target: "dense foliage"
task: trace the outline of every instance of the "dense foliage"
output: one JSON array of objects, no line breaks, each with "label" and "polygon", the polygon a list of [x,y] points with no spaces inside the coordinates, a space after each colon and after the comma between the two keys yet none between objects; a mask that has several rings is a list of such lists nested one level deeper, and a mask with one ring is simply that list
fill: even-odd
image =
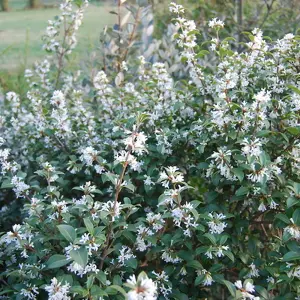
[{"label": "dense foliage", "polygon": [[[44,39],[45,49],[52,56],[37,64],[34,70],[26,70],[25,76],[30,87],[25,98],[13,92],[7,93],[1,108],[0,122],[1,126],[0,152],[2,203],[1,213],[3,226],[12,219],[19,221],[1,236],[1,299],[181,299],[300,299],[300,177],[300,97],[299,74],[300,66],[299,37],[289,33],[275,42],[264,40],[262,32],[257,28],[247,34],[248,42],[244,44],[245,51],[239,53],[232,51],[229,44],[233,38],[220,38],[225,23],[217,19],[209,21],[210,41],[203,44],[194,22],[184,19],[184,7],[172,3],[170,9],[173,14],[176,33],[173,38],[182,65],[186,65],[190,78],[171,76],[164,61],[151,63],[142,56],[130,55],[135,31],[129,31],[128,51],[123,47],[121,27],[114,30],[116,51],[103,60],[106,64],[85,72],[68,70],[68,57],[76,45],[76,32],[81,24],[87,1],[65,0],[61,7],[62,15],[49,23]],[[143,7],[137,10],[145,13],[147,8]],[[20,212],[16,218],[13,214],[19,208]]]}]

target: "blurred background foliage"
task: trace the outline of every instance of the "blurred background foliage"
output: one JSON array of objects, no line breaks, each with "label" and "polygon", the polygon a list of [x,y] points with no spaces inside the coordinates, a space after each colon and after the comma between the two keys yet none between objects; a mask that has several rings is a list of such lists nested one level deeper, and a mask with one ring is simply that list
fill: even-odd
[{"label": "blurred background foliage", "polygon": [[[90,5],[86,13],[83,26],[79,29],[78,45],[71,58],[70,65],[77,67],[80,62],[82,68],[89,72],[95,67],[102,69],[111,68],[117,72],[120,67],[120,60],[132,57],[133,52],[138,50],[137,54],[145,56],[148,61],[167,61],[173,75],[184,76],[183,65],[178,61],[169,61],[169,57],[173,57],[176,49],[171,41],[175,28],[171,26],[171,15],[168,9],[170,0],[138,0],[116,1],[90,0]],[[22,95],[26,89],[26,83],[23,77],[24,70],[32,65],[35,61],[40,60],[45,56],[42,46],[41,37],[45,31],[48,20],[58,13],[59,0],[0,0],[1,7],[0,16],[0,86],[4,92],[14,90]],[[194,19],[202,35],[201,42],[210,40],[210,32],[207,24],[210,19],[217,17],[224,21],[226,25],[223,35],[232,35],[236,40],[236,51],[241,47],[239,43],[244,41],[243,31],[250,31],[256,27],[262,28],[265,35],[274,40],[289,32],[296,33],[300,18],[300,0],[177,0],[176,2],[185,6],[188,18]],[[119,66],[109,66],[109,58],[112,62],[115,55],[119,55]],[[120,39],[119,27],[124,35]]]}]

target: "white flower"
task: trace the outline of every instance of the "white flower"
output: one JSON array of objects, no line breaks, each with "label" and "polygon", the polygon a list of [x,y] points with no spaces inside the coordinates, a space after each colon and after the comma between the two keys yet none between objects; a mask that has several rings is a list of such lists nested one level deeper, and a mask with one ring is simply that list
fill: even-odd
[{"label": "white flower", "polygon": [[219,29],[224,27],[224,22],[216,18],[215,18],[211,20],[210,20],[208,24],[208,25],[210,28],[214,28]]},{"label": "white flower", "polygon": [[212,51],[215,51],[219,43],[219,40],[216,38],[212,38],[210,48]]},{"label": "white flower", "polygon": [[22,295],[28,299],[32,299],[33,300],[38,299],[35,297],[39,294],[38,289],[35,285],[31,286],[30,284],[28,285],[27,285],[26,289],[22,288],[20,294]]},{"label": "white flower", "polygon": [[114,202],[113,201],[109,201],[105,203],[103,203],[101,210],[102,211],[104,211],[109,212],[112,218],[112,221],[115,221],[116,218],[118,218],[121,212],[122,206],[118,201]]},{"label": "white flower", "polygon": [[221,234],[227,226],[228,225],[224,222],[221,221],[227,218],[226,217],[226,216],[221,213],[220,214],[214,213],[209,213],[208,215],[211,219],[212,220],[207,223],[209,227],[209,229],[211,234]]},{"label": "white flower", "polygon": [[162,229],[165,222],[162,217],[162,215],[158,213],[159,214],[154,214],[153,212],[149,212],[147,215],[147,221],[149,224],[149,226],[152,226],[154,231],[156,232]]},{"label": "white flower", "polygon": [[140,274],[137,279],[136,279],[135,275],[131,275],[126,284],[132,290],[127,293],[128,300],[153,300],[157,299],[157,287],[155,283],[150,279],[148,277],[145,272],[140,273]]},{"label": "white flower", "polygon": [[270,173],[268,169],[269,168],[264,167],[258,170],[255,169],[255,164],[251,165],[251,174],[247,174],[247,178],[253,182],[255,182],[262,183],[265,179],[266,181],[270,179]]},{"label": "white flower", "polygon": [[121,65],[121,69],[124,71],[128,71],[128,67],[126,62],[124,61],[122,61]]},{"label": "white flower", "polygon": [[121,265],[119,266],[123,266],[125,265],[125,261],[129,260],[129,259],[137,257],[132,253],[132,249],[130,249],[130,248],[126,246],[122,246],[121,250],[120,248],[120,253],[117,259],[119,264]]},{"label": "white flower", "polygon": [[61,91],[57,90],[58,91],[54,91],[53,95],[50,101],[50,102],[52,105],[57,107],[58,108],[63,109],[65,106],[65,97],[63,93]]},{"label": "white flower", "polygon": [[141,155],[145,152],[147,152],[146,145],[147,136],[142,132],[132,132],[128,131],[129,136],[125,139],[124,140],[124,144],[126,145],[126,149],[128,149],[137,154],[137,155]]},{"label": "white flower", "polygon": [[67,294],[69,293],[70,285],[69,283],[65,283],[64,285],[60,282],[59,282],[55,277],[51,279],[51,285],[47,285],[45,288],[49,295],[49,300],[71,300],[71,296],[70,298]]},{"label": "white flower", "polygon": [[203,285],[205,286],[209,286],[212,285],[212,284],[214,281],[212,278],[211,274],[208,272],[205,274]]},{"label": "white flower", "polygon": [[152,180],[150,176],[145,175],[144,185],[145,184],[147,186],[155,185],[155,184]]},{"label": "white flower", "polygon": [[295,224],[293,219],[291,218],[292,225],[287,226],[284,230],[284,232],[285,232],[289,233],[292,237],[293,238],[300,241],[300,227]]},{"label": "white flower", "polygon": [[94,149],[95,148],[89,146],[89,147],[84,148],[81,152],[83,154],[80,156],[80,160],[84,162],[86,165],[91,166],[92,166],[93,162],[97,160],[98,151]]},{"label": "white flower", "polygon": [[84,233],[81,237],[79,241],[79,243],[83,244],[87,243],[90,239],[89,233]]},{"label": "white flower", "polygon": [[271,200],[270,207],[272,209],[276,209],[279,204],[277,203],[273,200]]},{"label": "white flower", "polygon": [[245,281],[243,285],[241,280],[239,280],[235,282],[235,285],[241,292],[243,299],[244,300],[248,299],[259,300],[259,297],[255,297],[255,296],[251,294],[255,292],[255,290],[254,285],[249,281]]},{"label": "white flower", "polygon": [[87,265],[84,267],[75,262],[74,262],[67,267],[68,271],[72,272],[81,277],[82,278],[85,274],[90,273],[96,273],[96,274],[100,271],[94,263],[91,263]]},{"label": "white flower", "polygon": [[51,202],[51,205],[60,213],[64,213],[68,212],[68,210],[67,203],[64,201],[57,201],[55,200]]},{"label": "white flower", "polygon": [[170,182],[174,184],[177,183],[182,183],[184,182],[184,178],[182,173],[179,171],[178,167],[174,166],[171,166],[164,169],[167,171],[162,171],[160,174],[159,180],[157,181],[161,182],[162,186],[163,186],[166,188],[168,188]]},{"label": "white flower", "polygon": [[97,90],[97,94],[101,97],[112,93],[112,89],[111,88],[108,84],[109,82],[106,75],[104,71],[99,71],[94,78],[93,81],[94,86]]},{"label": "white flower", "polygon": [[251,293],[255,292],[255,289],[253,284],[249,282],[247,282],[245,286],[246,291],[251,292]]},{"label": "white flower", "polygon": [[175,254],[170,251],[166,250],[164,250],[162,256],[161,255],[162,260],[163,260],[168,263],[171,263],[176,264],[182,262],[182,259],[180,258]]},{"label": "white flower", "polygon": [[209,259],[213,259],[213,257],[211,249],[210,249],[206,251],[205,254]]},{"label": "white flower", "polygon": [[[216,166],[216,167],[220,172],[220,174],[226,178],[231,179],[232,179],[231,173],[231,169],[230,160],[232,154],[230,150],[226,150],[228,149],[225,147],[220,147],[217,152],[215,152],[209,157],[214,159]],[[213,167],[215,165],[213,164],[209,167]],[[207,174],[207,178],[209,174]]]},{"label": "white flower", "polygon": [[263,39],[263,32],[257,28],[255,28],[252,32],[254,36],[252,41],[246,44],[253,52],[254,57],[256,55],[257,55],[258,50],[262,50],[267,51],[268,47]]},{"label": "white flower", "polygon": [[265,89],[261,90],[258,94],[254,95],[254,99],[258,102],[257,103],[265,105],[266,104],[271,100],[270,93],[269,91],[265,91]]},{"label": "white flower", "polygon": [[259,271],[256,267],[255,264],[251,263],[249,266],[250,270],[247,276],[250,278],[255,277],[259,277]]},{"label": "white flower", "polygon": [[264,203],[262,202],[261,202],[258,208],[258,212],[259,211],[263,212],[267,210],[267,209]]},{"label": "white flower", "polygon": [[204,280],[203,284],[204,286],[208,286],[213,285],[211,284],[215,281],[212,278],[211,273],[206,270],[207,269],[201,269],[203,270],[198,270],[197,272],[198,276],[204,275]]},{"label": "white flower", "polygon": [[217,257],[223,257],[224,255],[223,251],[226,251],[230,248],[227,246],[219,246],[217,251],[216,254]]},{"label": "white flower", "polygon": [[245,156],[246,155],[258,157],[262,152],[261,150],[262,144],[259,138],[252,140],[249,141],[246,137],[241,144],[245,146],[241,149]]},{"label": "white flower", "polygon": [[267,282],[270,283],[274,284],[275,283],[275,279],[272,277],[267,277]]},{"label": "white flower", "polygon": [[15,176],[13,176],[11,180],[11,184],[14,185],[14,189],[13,189],[16,194],[17,197],[23,197],[28,194],[28,190],[30,187],[29,185],[25,184],[22,178]]},{"label": "white flower", "polygon": [[177,14],[181,14],[184,13],[184,7],[181,5],[179,5],[173,2],[171,2],[169,8],[170,12]]}]

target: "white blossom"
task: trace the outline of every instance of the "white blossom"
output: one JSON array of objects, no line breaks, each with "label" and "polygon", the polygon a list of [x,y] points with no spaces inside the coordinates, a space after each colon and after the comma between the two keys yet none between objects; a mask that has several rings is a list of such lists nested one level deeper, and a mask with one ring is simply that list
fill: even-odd
[{"label": "white blossom", "polygon": [[48,300],[69,300],[72,298],[69,296],[68,295],[70,287],[70,284],[68,283],[63,284],[62,282],[59,282],[55,277],[51,279],[51,284],[46,286],[45,289],[48,292],[49,296]]},{"label": "white blossom", "polygon": [[212,28],[219,29],[224,27],[224,22],[216,18],[215,18],[211,20],[210,20],[208,24],[209,27]]},{"label": "white blossom", "polygon": [[216,213],[209,213],[208,216],[210,217],[211,221],[208,222],[209,229],[211,234],[221,234],[227,226],[227,223],[223,222],[222,220],[226,219],[226,216],[221,213],[220,214]]},{"label": "white blossom", "polygon": [[157,299],[157,287],[155,283],[150,279],[149,279],[145,273],[141,273],[136,280],[135,275],[131,275],[127,282],[128,288],[129,286],[131,290],[127,293],[128,300],[153,300]]}]

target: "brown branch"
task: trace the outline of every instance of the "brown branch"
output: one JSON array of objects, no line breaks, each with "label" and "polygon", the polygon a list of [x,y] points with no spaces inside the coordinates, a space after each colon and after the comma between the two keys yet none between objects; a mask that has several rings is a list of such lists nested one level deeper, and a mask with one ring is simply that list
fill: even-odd
[{"label": "brown branch", "polygon": [[128,47],[127,47],[122,60],[120,61],[125,61],[127,57],[128,53],[134,38],[137,27],[140,20],[140,6],[137,11],[136,17],[135,20],[134,26],[129,39]]}]

